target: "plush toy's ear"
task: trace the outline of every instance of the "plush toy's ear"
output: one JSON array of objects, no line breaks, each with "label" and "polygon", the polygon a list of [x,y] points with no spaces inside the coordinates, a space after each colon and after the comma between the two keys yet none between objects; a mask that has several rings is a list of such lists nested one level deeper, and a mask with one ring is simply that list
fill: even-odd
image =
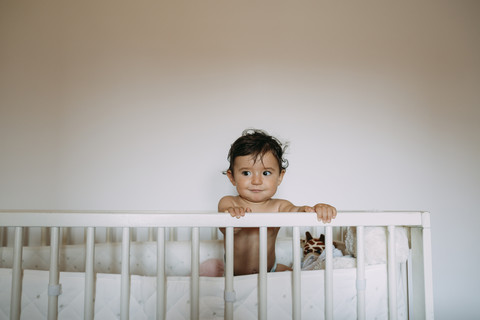
[{"label": "plush toy's ear", "polygon": [[324,234],[321,234],[319,240],[319,241],[324,242],[325,242],[325,238]]},{"label": "plush toy's ear", "polygon": [[313,239],[313,238],[308,230],[307,232],[306,230],[306,241],[310,241],[309,240]]}]

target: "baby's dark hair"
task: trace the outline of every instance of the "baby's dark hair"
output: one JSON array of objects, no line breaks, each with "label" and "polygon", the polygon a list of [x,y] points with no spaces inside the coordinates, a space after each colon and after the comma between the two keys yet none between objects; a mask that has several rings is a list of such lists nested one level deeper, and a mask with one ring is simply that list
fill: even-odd
[{"label": "baby's dark hair", "polygon": [[279,140],[262,130],[254,129],[248,129],[243,131],[242,136],[240,137],[232,144],[228,154],[228,160],[230,163],[229,169],[232,173],[233,171],[234,162],[236,157],[250,155],[255,161],[259,155],[261,159],[267,152],[271,152],[274,155],[278,162],[280,170],[285,170],[288,166],[288,160],[284,159],[284,153],[288,144],[282,144]]}]

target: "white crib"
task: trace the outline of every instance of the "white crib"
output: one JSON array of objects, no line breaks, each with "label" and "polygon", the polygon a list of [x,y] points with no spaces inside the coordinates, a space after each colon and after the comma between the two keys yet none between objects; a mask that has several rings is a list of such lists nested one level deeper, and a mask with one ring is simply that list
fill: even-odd
[{"label": "white crib", "polygon": [[[350,308],[357,319],[377,318],[384,301],[387,318],[433,319],[433,296],[430,225],[429,212],[339,212],[335,220],[327,225],[317,221],[313,213],[252,213],[241,219],[233,219],[229,215],[212,212],[98,212],[10,211],[2,210],[0,214],[2,261],[0,272],[0,294],[6,310],[0,318],[27,319],[29,314],[28,307],[35,303],[35,309],[44,309],[48,319],[67,318],[107,318],[104,305],[113,306],[114,312],[110,312],[111,318],[202,319],[246,319],[245,312],[255,319],[280,319],[278,308],[282,309],[284,319],[345,318],[344,311]],[[260,271],[258,275],[233,277],[233,227],[260,227]],[[326,238],[326,253],[325,270],[301,271],[300,229],[304,227],[323,227]],[[293,268],[292,272],[266,273],[266,232],[268,227],[283,227],[288,230],[289,240],[283,239],[279,247],[285,247]],[[356,269],[333,269],[333,239],[343,227],[356,227]],[[387,227],[388,252],[385,264],[369,266],[365,260],[364,231],[368,227]],[[225,277],[217,278],[200,277],[199,266],[208,250],[217,258],[225,259]],[[410,252],[404,269],[398,267],[396,260],[396,230],[401,227],[407,227]],[[73,246],[62,244],[61,229],[85,227],[85,244]],[[138,270],[131,260],[138,248],[151,251],[147,254],[155,266],[153,271]],[[50,231],[49,247],[44,232],[39,244],[24,245],[26,232],[32,227],[48,227]],[[108,234],[103,237],[108,243],[95,243],[95,229],[120,228],[122,234],[121,243],[108,242],[112,237]],[[181,263],[188,263],[188,274],[175,274],[175,269],[181,269],[178,261],[172,258],[172,252],[187,243],[189,254]],[[201,230],[215,230],[226,226],[225,253],[222,240],[201,240]],[[38,271],[42,259],[28,263],[22,259],[31,252],[40,256],[48,249],[48,271]],[[143,301],[141,316],[137,311],[139,299],[135,298],[135,308],[132,300],[141,286],[150,286],[148,303]],[[69,250],[73,257],[81,257],[80,267],[74,265],[75,270],[66,270],[61,261]],[[175,228],[191,228],[191,240],[177,243],[173,241]],[[132,240],[132,229],[149,228],[147,241],[140,243]],[[99,271],[100,255],[120,262],[116,275],[117,262],[102,266],[113,272]],[[43,287],[46,294],[34,294],[35,285]],[[71,307],[77,311],[64,312],[66,305],[83,305]],[[242,294],[245,282],[250,288],[250,294]],[[178,290],[188,297],[174,298]],[[346,302],[338,300],[340,296],[349,297]],[[44,295],[47,306],[39,304]],[[207,231],[215,238],[217,231]],[[399,313],[400,307],[407,309],[403,314]],[[383,292],[389,295],[383,302]]]}]

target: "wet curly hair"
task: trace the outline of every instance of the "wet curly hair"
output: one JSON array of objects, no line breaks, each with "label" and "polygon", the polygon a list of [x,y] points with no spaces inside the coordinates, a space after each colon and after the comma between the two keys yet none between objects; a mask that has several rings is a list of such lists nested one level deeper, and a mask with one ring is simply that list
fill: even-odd
[{"label": "wet curly hair", "polygon": [[230,163],[229,169],[232,173],[233,171],[234,162],[236,157],[250,155],[255,161],[260,155],[260,160],[266,153],[270,152],[274,155],[278,162],[280,170],[285,170],[288,166],[288,161],[283,157],[288,144],[282,144],[279,140],[262,130],[256,129],[245,129],[242,134],[231,146],[227,158]]}]

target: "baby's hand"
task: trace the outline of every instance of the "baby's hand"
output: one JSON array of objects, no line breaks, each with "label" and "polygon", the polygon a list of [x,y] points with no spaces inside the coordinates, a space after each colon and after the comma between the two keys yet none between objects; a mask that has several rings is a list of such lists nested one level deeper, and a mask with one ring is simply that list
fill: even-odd
[{"label": "baby's hand", "polygon": [[231,207],[227,209],[226,212],[231,213],[229,214],[233,217],[235,217],[238,219],[246,215],[244,214],[246,213],[250,213],[253,211],[249,208],[237,207]]},{"label": "baby's hand", "polygon": [[336,208],[327,204],[324,204],[321,203],[317,204],[313,207],[305,207],[305,212],[316,212],[317,216],[317,218],[320,222],[320,220],[324,223],[330,223],[332,219],[336,217],[337,213]]}]

